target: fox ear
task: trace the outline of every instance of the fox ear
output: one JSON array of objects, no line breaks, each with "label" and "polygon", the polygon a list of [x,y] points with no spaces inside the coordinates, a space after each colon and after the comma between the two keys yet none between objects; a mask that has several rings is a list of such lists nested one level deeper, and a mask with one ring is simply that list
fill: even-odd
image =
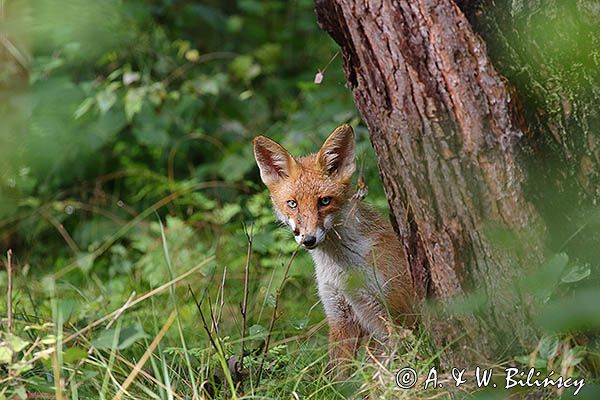
[{"label": "fox ear", "polygon": [[296,162],[292,156],[280,145],[274,141],[264,136],[256,136],[253,141],[255,159],[259,167],[262,181],[267,185],[273,184],[283,178],[289,177],[296,166]]},{"label": "fox ear", "polygon": [[317,161],[321,169],[325,171],[328,175],[341,177],[343,179],[350,179],[355,169],[355,146],[354,135],[351,125],[345,124],[335,129],[323,144],[317,156]]}]

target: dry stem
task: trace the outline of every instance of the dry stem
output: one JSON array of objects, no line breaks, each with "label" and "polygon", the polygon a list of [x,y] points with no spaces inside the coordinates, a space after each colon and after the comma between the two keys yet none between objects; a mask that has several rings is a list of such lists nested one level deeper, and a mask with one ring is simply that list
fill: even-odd
[{"label": "dry stem", "polygon": [[10,334],[12,331],[13,322],[12,301],[12,250],[9,249],[7,253],[7,260],[8,282],[7,305],[7,330]]},{"label": "dry stem", "polygon": [[280,285],[276,292],[275,300],[275,304],[273,310],[268,331],[263,355],[259,366],[257,378],[256,382],[256,386],[259,385],[264,365],[265,360],[268,353],[270,341],[275,322],[277,318],[277,314],[279,303],[280,295],[283,288],[287,280],[290,268],[293,261],[300,247],[299,245],[294,251],[292,255],[289,260],[285,270],[284,276]]},{"label": "dry stem", "polygon": [[244,286],[244,290],[243,301],[241,309],[242,320],[241,335],[241,342],[240,365],[240,371],[244,370],[243,369],[243,361],[245,353],[244,345],[245,341],[247,308],[248,298],[249,276],[249,272],[250,260],[252,253],[253,225],[249,233],[246,229],[245,231],[246,235],[248,244],[247,250],[247,254],[245,267]]}]

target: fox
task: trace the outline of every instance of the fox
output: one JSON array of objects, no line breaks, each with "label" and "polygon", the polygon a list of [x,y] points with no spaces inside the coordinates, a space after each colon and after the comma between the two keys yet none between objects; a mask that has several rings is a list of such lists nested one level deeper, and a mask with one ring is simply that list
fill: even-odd
[{"label": "fox", "polygon": [[253,141],[253,148],[261,179],[268,189],[277,219],[289,227],[297,243],[309,252],[314,263],[318,295],[323,306],[329,329],[328,368],[338,377],[348,376],[346,365],[355,358],[362,341],[367,337],[385,341],[396,324],[412,324],[414,300],[413,285],[406,255],[390,223],[353,193],[352,180],[355,169],[355,140],[352,126],[345,124],[335,129],[325,141],[317,153],[295,158],[278,143],[264,136],[256,136]]}]

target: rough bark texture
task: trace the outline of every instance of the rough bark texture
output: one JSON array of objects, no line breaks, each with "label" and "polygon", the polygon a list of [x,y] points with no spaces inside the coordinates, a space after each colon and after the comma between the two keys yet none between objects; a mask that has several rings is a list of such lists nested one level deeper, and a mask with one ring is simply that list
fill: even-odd
[{"label": "rough bark texture", "polygon": [[515,292],[509,289],[527,263],[534,264],[542,259],[541,235],[533,235],[525,260],[509,252],[500,252],[487,235],[490,226],[502,226],[518,233],[541,227],[538,214],[523,196],[523,173],[515,153],[515,143],[524,135],[508,87],[489,61],[483,41],[475,34],[463,13],[453,0],[316,0],[316,10],[319,23],[341,47],[346,75],[357,106],[369,128],[396,228],[409,258],[418,294],[445,302],[476,289],[487,301],[476,313],[446,317],[437,316],[426,321],[439,345],[450,343],[459,351],[449,352],[448,362],[467,361],[490,357],[513,343],[530,344],[535,337],[529,329],[527,308],[513,313]]},{"label": "rough bark texture", "polygon": [[[527,128],[528,141],[531,145],[527,159],[531,178],[527,185],[534,201],[551,231],[554,245],[557,249],[568,241],[564,249],[571,254],[586,254],[585,262],[593,263],[600,258],[598,230],[587,229],[581,230],[582,220],[589,221],[591,216],[574,215],[574,209],[580,214],[597,208],[600,197],[600,73],[600,3],[595,0],[575,0],[571,1],[551,0],[523,0],[507,3],[499,0],[478,0],[460,4],[474,28],[486,41],[493,64],[516,88],[522,101]],[[570,236],[578,231],[575,241]]]}]

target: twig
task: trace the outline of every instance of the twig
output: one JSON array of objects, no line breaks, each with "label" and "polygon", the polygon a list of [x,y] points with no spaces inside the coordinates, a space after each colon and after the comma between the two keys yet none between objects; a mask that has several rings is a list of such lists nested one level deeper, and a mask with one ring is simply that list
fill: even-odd
[{"label": "twig", "polygon": [[223,272],[223,276],[222,278],[219,293],[220,291],[220,296],[216,297],[220,297],[218,314],[217,315],[217,324],[219,324],[221,320],[224,306],[224,295],[225,285],[227,274],[227,266],[224,266]]},{"label": "twig", "polygon": [[12,253],[13,255],[11,248],[7,252],[7,262],[8,278],[7,309],[7,332],[12,333],[13,318],[12,305]]},{"label": "twig", "polygon": [[211,301],[210,294],[206,291],[208,300],[207,302],[209,307],[209,313],[211,318],[212,328],[214,331],[217,338],[221,338],[220,337],[218,329],[218,325],[215,316]]},{"label": "twig", "polygon": [[23,355],[22,359],[26,359],[40,343],[42,339],[40,336],[37,336],[35,341],[34,342],[30,347]]},{"label": "twig", "polygon": [[[153,376],[147,372],[143,369],[139,370],[140,374],[155,384],[159,386],[164,390],[170,393],[171,395],[179,400],[183,400],[183,397],[178,394],[158,380]],[[130,368],[135,368],[135,365],[126,359],[122,357],[118,354],[114,354],[115,358],[122,362]]]},{"label": "twig", "polygon": [[30,60],[28,56],[23,52],[12,42],[3,34],[0,34],[0,42],[3,46],[12,56],[19,64],[24,71],[28,71],[30,64]]},{"label": "twig", "polygon": [[244,290],[243,301],[241,309],[242,320],[241,335],[240,372],[243,370],[243,361],[245,353],[244,344],[245,340],[246,326],[247,306],[248,300],[249,275],[249,271],[250,261],[252,253],[253,225],[252,224],[249,233],[245,226],[244,230],[247,238],[248,245],[247,250],[247,255],[245,267],[244,286]]},{"label": "twig", "polygon": [[41,213],[43,217],[45,217],[55,228],[60,234],[63,238],[72,252],[76,255],[80,253],[79,247],[72,237],[64,227],[58,220],[48,213],[42,211]]},{"label": "twig", "polygon": [[207,323],[201,308],[201,301],[199,302],[196,297],[194,292],[190,285],[188,283],[188,289],[196,306],[202,321],[203,325],[204,328],[208,336],[209,340],[211,344],[214,348],[217,353],[219,352],[219,348],[213,338],[209,327]]},{"label": "twig", "polygon": [[323,69],[319,69],[316,75],[315,76],[314,82],[315,84],[319,84],[323,81],[324,74],[329,66],[333,61],[339,54],[338,50],[325,66]]},{"label": "twig", "polygon": [[280,295],[283,288],[287,280],[290,268],[293,261],[300,247],[301,246],[297,246],[289,260],[285,270],[284,276],[280,285],[276,292],[275,302],[270,322],[269,328],[267,332],[267,337],[264,349],[264,353],[259,366],[257,378],[256,382],[256,386],[259,385],[264,365],[265,360],[269,350],[269,346],[271,337],[275,322],[277,318],[277,314],[279,303]]},{"label": "twig", "polygon": [[[237,400],[237,395],[236,388],[229,370],[228,362],[225,360],[225,356],[221,346],[218,337],[216,342],[213,338],[203,313],[201,309],[201,305],[204,297],[207,293],[208,285],[205,289],[204,293],[199,303],[190,285],[188,285],[189,291],[195,303],[201,318],[202,323],[212,345],[216,351],[224,373],[230,387],[231,393],[233,398]],[[209,306],[210,308],[210,298],[208,298]]]},{"label": "twig", "polygon": [[274,343],[273,346],[275,347],[289,343],[297,340],[311,337],[312,335],[323,327],[327,325],[327,319],[324,319],[319,322],[315,324],[300,334],[293,336],[285,338]]},{"label": "twig", "polygon": [[332,63],[339,54],[341,52],[337,51],[332,57],[329,61],[320,72],[325,73],[330,64]]},{"label": "twig", "polygon": [[129,375],[126,379],[121,387],[117,393],[113,398],[113,400],[119,400],[123,395],[141,370],[144,365],[160,342],[171,326],[175,320],[177,313],[174,311],[172,311],[169,317],[161,329],[139,361],[138,361]]},{"label": "twig", "polygon": [[112,325],[122,314],[130,305],[134,298],[137,292],[133,291],[129,297],[122,307],[118,309],[117,309],[115,314],[111,320],[107,325],[105,329],[108,330]]}]

